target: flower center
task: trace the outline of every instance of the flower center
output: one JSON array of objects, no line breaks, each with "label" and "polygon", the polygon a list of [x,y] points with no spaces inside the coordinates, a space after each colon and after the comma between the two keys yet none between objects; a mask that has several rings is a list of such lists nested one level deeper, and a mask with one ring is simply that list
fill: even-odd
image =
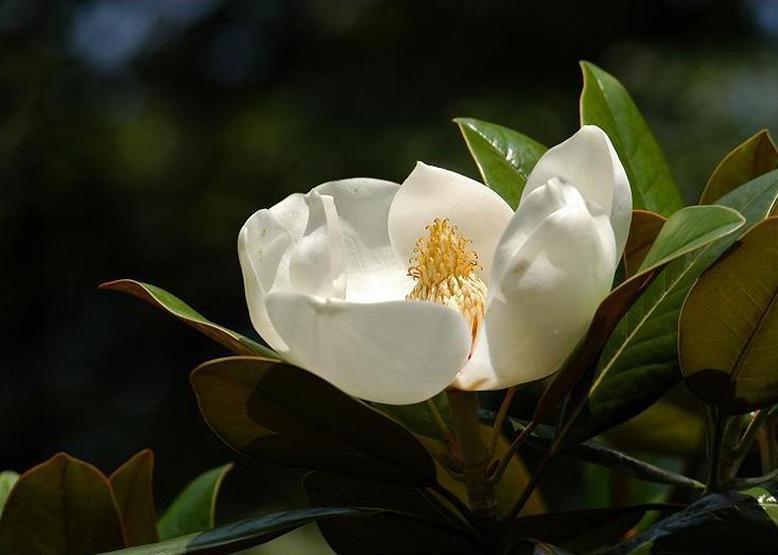
[{"label": "flower center", "polygon": [[450,224],[449,219],[436,219],[426,227],[427,234],[418,239],[411,258],[408,273],[416,282],[414,287],[405,299],[430,301],[459,310],[470,323],[474,341],[484,316],[487,290],[486,284],[479,278],[481,268],[478,262],[478,256],[471,246],[471,241],[458,233],[456,226]]}]

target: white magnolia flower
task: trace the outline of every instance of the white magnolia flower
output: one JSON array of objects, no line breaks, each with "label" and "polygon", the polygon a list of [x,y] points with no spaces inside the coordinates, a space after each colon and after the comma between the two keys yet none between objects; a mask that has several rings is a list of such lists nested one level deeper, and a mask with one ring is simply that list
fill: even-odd
[{"label": "white magnolia flower", "polygon": [[308,370],[353,396],[382,403],[407,404],[425,400],[449,386],[467,390],[497,389],[541,378],[557,371],[585,333],[598,304],[608,293],[629,231],[632,200],[627,176],[606,134],[595,126],[585,126],[569,139],[545,153],[529,177],[516,213],[491,189],[457,173],[419,163],[402,185],[362,177],[325,183],[304,194],[293,194],[269,209],[261,209],[250,217],[239,234],[238,247],[251,321],[259,334],[290,362]]}]

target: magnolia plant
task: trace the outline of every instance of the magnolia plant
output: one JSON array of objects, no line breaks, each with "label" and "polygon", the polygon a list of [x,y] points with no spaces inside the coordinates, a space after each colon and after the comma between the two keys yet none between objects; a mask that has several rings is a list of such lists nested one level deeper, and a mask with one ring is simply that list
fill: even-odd
[{"label": "magnolia plant", "polygon": [[[590,63],[582,63],[581,126],[569,139],[550,149],[515,131],[476,119],[456,119],[483,182],[419,162],[402,184],[364,178],[328,182],[253,213],[238,234],[238,252],[250,319],[263,344],[212,322],[161,288],[128,279],[102,285],[144,298],[224,345],[233,355],[206,362],[192,372],[191,382],[203,418],[223,441],[248,458],[300,469],[308,503],[215,528],[214,503],[227,466],[209,471],[189,486],[156,522],[151,487],[152,454],[143,451],[109,476],[63,453],[23,474],[0,473],[0,553],[79,553],[116,551],[127,554],[233,553],[268,541],[315,521],[324,539],[311,552],[355,554],[473,553],[766,553],[778,551],[778,452],[773,404],[778,402],[778,238],[778,151],[765,130],[742,142],[715,167],[697,204],[685,207],[660,148],[630,96],[615,78]],[[554,506],[553,486],[570,488],[574,473],[585,472],[579,507]],[[598,503],[587,493],[598,489],[613,494]]]}]

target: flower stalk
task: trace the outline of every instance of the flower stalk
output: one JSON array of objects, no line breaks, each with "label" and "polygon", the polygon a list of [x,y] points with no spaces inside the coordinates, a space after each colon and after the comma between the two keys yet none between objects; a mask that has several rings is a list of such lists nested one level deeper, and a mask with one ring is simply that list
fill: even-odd
[{"label": "flower stalk", "polygon": [[478,419],[478,393],[458,390],[449,390],[448,396],[463,466],[462,478],[467,492],[468,502],[472,511],[484,524],[496,521],[496,499],[494,487],[487,479],[487,470],[491,459],[483,437],[480,423]]}]

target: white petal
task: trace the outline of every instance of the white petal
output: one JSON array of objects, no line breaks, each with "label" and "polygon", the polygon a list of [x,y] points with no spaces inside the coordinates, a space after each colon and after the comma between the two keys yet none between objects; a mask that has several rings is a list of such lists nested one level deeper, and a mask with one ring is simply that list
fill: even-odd
[{"label": "white petal", "polygon": [[[596,308],[609,291],[616,266],[615,253],[615,240],[609,219],[604,214],[593,215],[587,202],[579,195],[575,196],[565,189],[562,196],[565,206],[548,215],[538,226],[533,220],[527,227],[534,227],[504,267],[498,281],[492,283],[487,311],[473,355],[454,384],[461,389],[497,389],[541,378],[556,371],[571,353],[586,331]],[[526,213],[521,204],[517,214],[516,234],[522,234],[521,219]],[[503,242],[511,242],[507,232]]]},{"label": "white petal", "polygon": [[[510,221],[496,248],[490,277],[490,281],[496,284],[500,282],[502,276],[512,262],[515,254],[521,247],[537,230],[540,225],[553,213],[567,206],[579,205],[585,202],[575,186],[556,178],[551,178],[545,185],[536,188],[523,198],[515,216]],[[596,211],[596,207],[590,205],[588,209]],[[499,290],[494,287],[493,291]]]},{"label": "white petal", "polygon": [[271,324],[265,306],[265,297],[270,290],[287,291],[292,288],[289,273],[289,259],[292,248],[302,235],[308,219],[308,210],[304,195],[297,194],[288,197],[271,209],[262,209],[253,214],[244,225],[239,234],[238,241],[238,252],[243,278],[247,304],[253,326],[263,339],[276,350],[284,350],[286,346]]},{"label": "white petal", "polygon": [[471,345],[469,326],[458,312],[433,303],[406,301],[394,301],[378,303],[353,303],[336,300],[325,300],[295,293],[271,293],[267,298],[268,315],[289,349],[283,354],[292,362],[310,371],[351,395],[371,401],[394,404],[409,404],[425,400],[435,395],[450,384],[467,359]]},{"label": "white petal", "polygon": [[564,142],[548,150],[538,161],[530,175],[522,195],[521,202],[538,187],[543,185],[552,178],[557,178],[575,185],[588,202],[599,205],[604,212],[609,215],[616,239],[617,256],[621,256],[628,234],[631,220],[632,198],[628,179],[623,166],[608,136],[598,126],[586,125]]},{"label": "white petal", "polygon": [[407,266],[418,239],[425,235],[425,227],[436,218],[448,218],[452,224],[456,225],[460,233],[472,241],[473,248],[479,257],[479,262],[484,269],[483,276],[489,276],[494,250],[513,213],[509,205],[495,192],[474,180],[447,170],[430,166],[419,162],[415,168],[402,185],[393,202],[389,214],[389,233],[394,251],[399,260]]},{"label": "white petal", "polygon": [[338,214],[332,197],[313,191],[306,196],[309,211],[306,231],[295,246],[291,254],[289,270],[292,288],[296,291],[326,298],[333,297],[344,299],[346,291],[345,254],[344,241]]},{"label": "white petal", "polygon": [[407,274],[407,265],[400,264],[392,249],[388,229],[388,219],[390,207],[399,188],[398,184],[373,179],[357,178],[326,183],[315,188],[316,192],[333,197],[339,218],[344,242],[347,283],[346,300],[356,302],[371,302],[403,299],[413,286],[413,281]]},{"label": "white petal", "polygon": [[[254,328],[273,348],[282,351],[287,348],[266,315],[265,298],[270,291],[293,291],[297,286],[307,291],[316,291],[315,273],[305,271],[304,267],[314,261],[307,261],[303,251],[312,250],[319,262],[331,268],[328,278],[333,284],[332,294],[341,297],[342,279],[340,270],[331,270],[345,264],[346,299],[357,301],[367,301],[402,299],[413,286],[406,269],[396,259],[389,239],[387,222],[390,205],[400,185],[380,180],[359,178],[331,182],[320,185],[307,194],[293,194],[271,208],[259,210],[249,218],[239,234],[238,249],[249,311]],[[344,261],[340,255],[321,248],[332,244],[343,251]],[[298,252],[296,272],[290,270],[293,252]],[[318,251],[316,235],[331,237],[333,241],[318,241]],[[309,213],[309,203],[319,206],[318,213]],[[309,240],[302,240],[307,231],[314,234]],[[333,271],[337,275],[335,280],[331,280]],[[297,278],[293,286],[292,272]],[[338,235],[343,239],[335,240]]]}]

